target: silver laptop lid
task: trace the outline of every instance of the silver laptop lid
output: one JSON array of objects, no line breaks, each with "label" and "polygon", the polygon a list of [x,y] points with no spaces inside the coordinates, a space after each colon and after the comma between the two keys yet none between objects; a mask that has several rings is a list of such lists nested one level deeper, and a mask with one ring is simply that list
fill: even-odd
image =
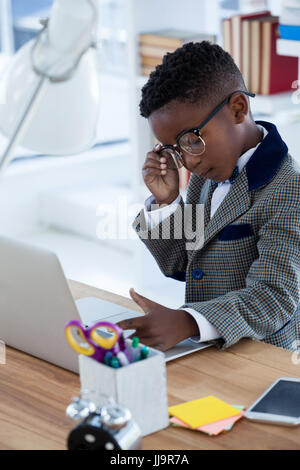
[{"label": "silver laptop lid", "polygon": [[65,339],[64,328],[65,323],[73,319],[79,319],[79,314],[59,261],[56,255],[50,251],[4,237],[0,237],[0,339],[10,346],[70,370],[78,372],[78,356],[70,347]]}]

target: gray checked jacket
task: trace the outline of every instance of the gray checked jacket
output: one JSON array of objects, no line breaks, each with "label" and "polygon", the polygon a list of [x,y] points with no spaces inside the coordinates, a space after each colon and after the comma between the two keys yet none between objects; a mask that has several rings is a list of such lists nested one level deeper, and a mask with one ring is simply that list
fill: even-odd
[{"label": "gray checked jacket", "polygon": [[[221,339],[215,341],[219,349],[226,349],[245,336],[291,350],[300,350],[300,173],[275,125],[264,121],[255,121],[268,129],[268,134],[258,147],[232,185],[229,192],[211,219],[209,215],[211,198],[213,191],[211,181],[191,174],[185,203],[182,196],[175,212],[152,229],[149,229],[142,209],[133,222],[133,227],[142,241],[151,252],[163,274],[186,283],[185,302],[180,308],[192,308],[202,314],[220,333]],[[204,237],[198,245],[194,242],[193,249],[187,247],[193,232],[204,229]],[[191,231],[184,230],[184,211],[188,205],[193,209],[189,212]],[[204,204],[204,217],[196,217],[196,207]]]}]

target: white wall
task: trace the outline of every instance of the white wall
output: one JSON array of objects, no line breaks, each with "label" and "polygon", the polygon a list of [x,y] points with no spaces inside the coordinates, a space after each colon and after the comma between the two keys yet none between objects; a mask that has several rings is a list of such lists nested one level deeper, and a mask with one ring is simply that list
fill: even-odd
[{"label": "white wall", "polygon": [[22,161],[11,164],[0,180],[0,234],[10,235],[34,232],[39,219],[39,193],[49,191],[85,183],[89,184],[100,185],[109,181],[113,184],[120,182],[124,183],[128,182],[130,169],[129,160],[129,149],[128,144],[121,144],[116,146],[97,148],[91,153],[73,157],[49,157],[36,160]]}]

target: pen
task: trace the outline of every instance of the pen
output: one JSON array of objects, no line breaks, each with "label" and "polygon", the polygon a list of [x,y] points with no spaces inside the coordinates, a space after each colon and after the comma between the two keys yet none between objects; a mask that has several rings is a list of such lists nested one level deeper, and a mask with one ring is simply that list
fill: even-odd
[{"label": "pen", "polygon": [[147,346],[143,346],[140,352],[140,360],[145,359],[148,357],[149,353],[150,352],[148,347]]},{"label": "pen", "polygon": [[118,352],[116,356],[119,361],[119,362],[121,366],[125,366],[129,364],[129,361],[124,353],[125,352],[119,351],[121,352]]},{"label": "pen", "polygon": [[131,348],[132,358],[132,362],[134,362],[138,360],[139,358],[138,350],[139,342],[139,338],[136,336],[135,335],[132,339]]},{"label": "pen", "polygon": [[111,358],[110,363],[111,367],[115,368],[119,368],[120,366],[120,364],[118,358],[115,356]]},{"label": "pen", "polygon": [[105,355],[104,362],[106,365],[110,365],[110,362],[113,356],[113,353],[110,351],[108,351]]}]

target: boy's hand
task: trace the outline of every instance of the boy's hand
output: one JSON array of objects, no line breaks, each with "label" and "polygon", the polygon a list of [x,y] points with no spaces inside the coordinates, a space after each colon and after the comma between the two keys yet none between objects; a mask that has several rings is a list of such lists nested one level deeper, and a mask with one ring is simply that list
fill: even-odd
[{"label": "boy's hand", "polygon": [[136,331],[133,336],[138,336],[141,343],[160,350],[165,351],[175,345],[179,342],[189,337],[199,335],[199,330],[196,322],[190,314],[183,310],[170,309],[151,300],[137,293],[131,288],[129,292],[132,298],[144,311],[146,316],[127,319],[117,323],[122,329],[135,329]]},{"label": "boy's hand", "polygon": [[179,177],[178,170],[168,168],[168,160],[173,158],[170,155],[168,159],[162,156],[158,153],[161,147],[161,144],[157,144],[152,151],[147,153],[146,159],[142,169],[143,178],[146,185],[155,198],[158,204],[170,204],[176,199],[179,193]]}]

